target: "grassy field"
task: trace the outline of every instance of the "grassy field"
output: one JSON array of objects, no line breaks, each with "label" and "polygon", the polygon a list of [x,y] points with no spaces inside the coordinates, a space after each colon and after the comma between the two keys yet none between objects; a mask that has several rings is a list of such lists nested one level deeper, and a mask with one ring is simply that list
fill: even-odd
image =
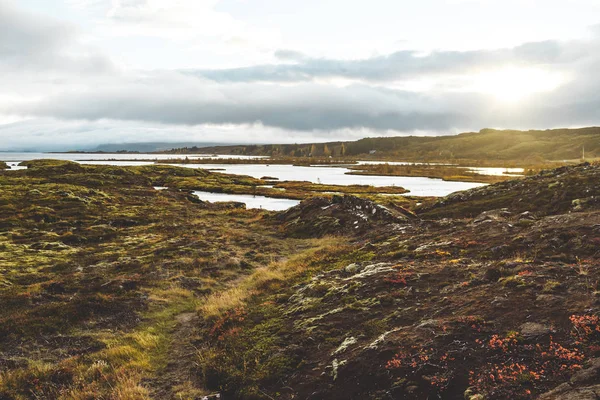
[{"label": "grassy field", "polygon": [[[262,211],[210,207],[191,201],[187,192],[156,191],[151,186],[191,178],[186,175],[204,172],[165,167],[85,167],[74,163],[55,161],[29,162],[29,169],[0,175],[0,223],[2,230],[0,237],[0,301],[4,306],[0,311],[0,398],[145,399],[162,390],[159,377],[172,361],[169,355],[176,340],[192,341],[193,329],[187,338],[173,337],[179,316],[195,312],[202,298],[229,288],[232,282],[249,275],[256,269],[319,245],[308,241],[292,240],[280,238],[275,227],[261,223]],[[176,391],[184,398],[192,398],[193,386],[185,375],[172,378],[181,385]],[[205,173],[206,182],[221,181],[223,176]],[[243,184],[245,178],[233,178],[231,184]]]},{"label": "grassy field", "polygon": [[[600,167],[593,165],[568,167],[451,195],[443,199],[424,199],[418,208],[410,198],[381,209],[366,199],[382,199],[365,188],[361,197],[312,198],[285,214],[200,202],[187,191],[201,185],[252,187],[261,180],[169,166],[120,167],[80,165],[69,161],[30,161],[26,170],[0,172],[0,323],[0,399],[138,400],[155,399],[196,399],[216,393],[227,399],[369,398],[532,399],[575,376],[591,374],[600,351],[600,286],[598,186]],[[585,390],[586,381],[573,378],[573,390]],[[319,191],[297,182],[299,191]],[[166,186],[172,190],[153,190],[153,186]]]}]

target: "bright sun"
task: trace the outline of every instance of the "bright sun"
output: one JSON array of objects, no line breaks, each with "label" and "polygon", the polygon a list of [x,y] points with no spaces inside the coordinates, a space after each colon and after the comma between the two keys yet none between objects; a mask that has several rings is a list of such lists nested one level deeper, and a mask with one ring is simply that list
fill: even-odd
[{"label": "bright sun", "polygon": [[500,69],[476,74],[473,78],[472,85],[472,89],[478,92],[490,94],[500,101],[505,102],[516,102],[528,96],[538,93],[552,91],[563,83],[564,79],[560,74],[547,71],[537,68],[515,67],[508,67]]}]

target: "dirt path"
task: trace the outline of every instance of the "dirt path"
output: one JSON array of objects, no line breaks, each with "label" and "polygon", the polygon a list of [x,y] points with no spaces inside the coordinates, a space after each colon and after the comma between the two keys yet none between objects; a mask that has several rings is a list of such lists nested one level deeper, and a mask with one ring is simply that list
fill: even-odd
[{"label": "dirt path", "polygon": [[202,387],[200,372],[197,369],[197,365],[195,360],[196,354],[196,350],[193,344],[198,324],[198,315],[193,312],[188,312],[177,315],[177,325],[172,334],[173,339],[168,357],[169,361],[166,367],[157,373],[157,376],[150,380],[146,383],[150,390],[151,398],[156,399],[208,399],[219,398],[211,395]]}]

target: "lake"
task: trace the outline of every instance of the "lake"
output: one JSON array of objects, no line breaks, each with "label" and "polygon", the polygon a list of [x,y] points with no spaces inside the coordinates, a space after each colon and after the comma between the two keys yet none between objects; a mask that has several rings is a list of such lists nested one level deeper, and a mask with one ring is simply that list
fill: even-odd
[{"label": "lake", "polygon": [[282,211],[301,203],[297,200],[272,198],[260,196],[233,194],[216,193],[197,191],[192,192],[201,200],[212,202],[226,202],[233,201],[245,203],[247,208],[256,208],[274,211]]},{"label": "lake", "polygon": [[[5,161],[14,169],[20,169],[16,165],[22,161],[37,159],[54,159],[75,161],[83,164],[100,165],[122,165],[133,166],[154,164],[150,161],[134,161],[138,160],[167,160],[176,157],[186,157],[190,159],[215,158],[215,164],[171,164],[189,168],[199,168],[215,170],[219,172],[251,176],[257,178],[268,176],[277,178],[281,181],[308,181],[314,183],[345,185],[398,186],[409,190],[408,196],[445,196],[454,192],[484,186],[484,184],[478,183],[445,181],[438,179],[417,177],[348,175],[349,169],[344,167],[318,166],[311,167],[287,165],[242,164],[219,164],[218,160],[227,158],[250,159],[261,158],[250,156],[215,156],[208,154],[173,155],[165,154],[116,154],[112,153],[98,154],[63,153],[26,153],[0,152],[0,160]],[[206,193],[202,199],[209,201],[209,197],[216,201],[240,201],[247,202],[248,207],[285,209],[294,204],[295,200],[263,198],[251,196]],[[478,172],[495,175],[507,172],[517,174],[523,170],[517,169],[470,167]],[[370,161],[360,161],[364,164],[385,163]],[[390,164],[410,164],[403,162],[390,162]]]},{"label": "lake", "polygon": [[483,186],[485,184],[478,183],[445,181],[437,179],[418,177],[382,176],[348,175],[349,169],[342,167],[311,167],[287,165],[232,164],[206,164],[190,166],[189,164],[181,164],[182,167],[199,167],[205,169],[217,169],[221,172],[242,175],[247,175],[257,178],[266,176],[275,177],[282,181],[308,181],[314,183],[345,185],[369,185],[377,187],[386,186],[397,186],[402,187],[410,191],[407,195],[420,196],[445,196],[453,192]]}]

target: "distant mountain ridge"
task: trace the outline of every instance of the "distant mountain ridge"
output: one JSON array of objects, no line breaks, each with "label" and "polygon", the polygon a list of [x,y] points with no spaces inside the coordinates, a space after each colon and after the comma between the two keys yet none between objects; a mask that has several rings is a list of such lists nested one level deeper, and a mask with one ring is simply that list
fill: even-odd
[{"label": "distant mountain ridge", "polygon": [[175,148],[193,147],[194,146],[204,148],[218,146],[226,146],[231,144],[226,143],[204,142],[178,142],[174,143],[162,142],[143,142],[139,143],[112,143],[102,144],[92,149],[86,151],[99,152],[117,152],[121,151],[136,152],[157,152],[166,151]]}]

